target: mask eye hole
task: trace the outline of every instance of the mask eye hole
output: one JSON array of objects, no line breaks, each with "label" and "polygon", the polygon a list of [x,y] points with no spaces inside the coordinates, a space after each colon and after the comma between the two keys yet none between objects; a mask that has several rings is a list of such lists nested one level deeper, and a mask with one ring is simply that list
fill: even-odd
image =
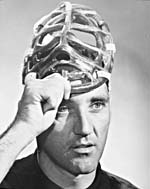
[{"label": "mask eye hole", "polygon": [[72,32],[71,30],[72,34],[74,34],[76,38],[85,43],[95,47],[96,45],[96,40],[95,36],[89,33],[84,32],[76,30],[72,30]]},{"label": "mask eye hole", "polygon": [[82,45],[79,44],[74,41],[70,41],[72,40],[68,41],[68,43],[78,54],[87,58],[89,58],[93,60],[95,60],[97,58],[98,54],[97,52],[89,49],[83,48]]},{"label": "mask eye hole", "polygon": [[48,33],[42,37],[41,38],[39,41],[40,44],[42,45],[46,45],[52,41],[53,40],[53,36]]}]

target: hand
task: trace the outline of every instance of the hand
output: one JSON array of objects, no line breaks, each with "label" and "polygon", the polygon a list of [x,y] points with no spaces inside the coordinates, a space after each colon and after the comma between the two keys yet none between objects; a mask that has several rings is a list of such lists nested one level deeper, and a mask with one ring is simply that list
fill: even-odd
[{"label": "hand", "polygon": [[22,125],[28,126],[34,136],[37,136],[44,131],[50,127],[54,121],[57,113],[57,110],[60,104],[63,99],[67,99],[69,98],[71,89],[69,81],[68,81],[59,74],[56,73],[49,76],[43,79],[38,79],[34,78],[36,77],[35,73],[30,73],[26,76],[25,81],[25,86],[23,94],[21,99],[19,103],[18,110],[16,117],[15,122],[23,123]]}]

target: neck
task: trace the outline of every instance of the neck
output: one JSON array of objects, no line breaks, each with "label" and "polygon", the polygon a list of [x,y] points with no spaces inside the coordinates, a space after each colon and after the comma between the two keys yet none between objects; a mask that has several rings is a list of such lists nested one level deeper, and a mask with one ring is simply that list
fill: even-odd
[{"label": "neck", "polygon": [[54,163],[47,155],[47,154],[42,151],[38,153],[38,162],[41,169],[48,178],[53,182],[62,188],[67,189],[81,189],[88,188],[92,183],[95,177],[96,170],[88,174],[81,174],[76,176],[70,173],[63,169],[59,166]]}]

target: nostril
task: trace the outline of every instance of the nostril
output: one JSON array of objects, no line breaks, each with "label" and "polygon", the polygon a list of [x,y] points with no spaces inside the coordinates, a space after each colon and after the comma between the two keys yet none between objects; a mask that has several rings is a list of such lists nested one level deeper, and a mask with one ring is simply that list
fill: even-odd
[{"label": "nostril", "polygon": [[61,52],[56,55],[56,59],[59,61],[64,60],[68,60],[66,61],[70,60],[70,57],[68,53],[66,52]]}]

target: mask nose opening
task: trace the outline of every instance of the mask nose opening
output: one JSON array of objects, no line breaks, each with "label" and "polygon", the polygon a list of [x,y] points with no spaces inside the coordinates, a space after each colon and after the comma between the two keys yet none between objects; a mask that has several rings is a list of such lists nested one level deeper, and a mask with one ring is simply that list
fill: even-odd
[{"label": "mask nose opening", "polygon": [[57,61],[66,60],[64,61],[69,61],[70,60],[70,56],[67,52],[63,51],[61,51],[57,53],[56,57],[55,57]]}]

